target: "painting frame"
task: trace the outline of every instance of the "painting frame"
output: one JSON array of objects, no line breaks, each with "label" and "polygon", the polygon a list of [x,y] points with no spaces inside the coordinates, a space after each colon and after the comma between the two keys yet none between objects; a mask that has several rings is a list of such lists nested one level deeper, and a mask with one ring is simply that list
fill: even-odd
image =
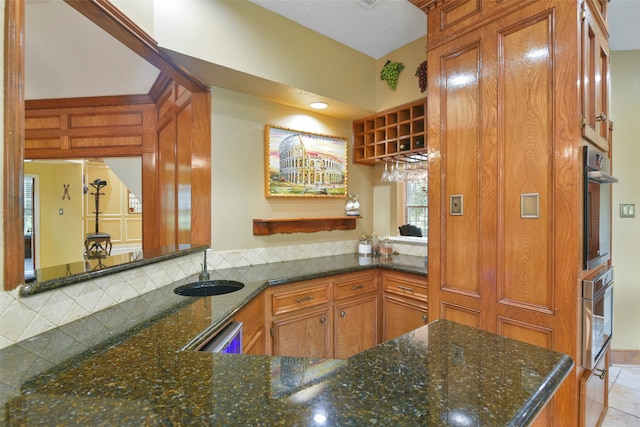
[{"label": "painting frame", "polygon": [[264,129],[265,165],[265,198],[347,198],[348,168],[348,138],[297,130],[270,124],[266,124]]}]

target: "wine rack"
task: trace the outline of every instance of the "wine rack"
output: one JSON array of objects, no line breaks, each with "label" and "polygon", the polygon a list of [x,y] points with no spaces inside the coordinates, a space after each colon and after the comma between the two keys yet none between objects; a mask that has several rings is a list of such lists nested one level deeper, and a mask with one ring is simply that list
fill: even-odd
[{"label": "wine rack", "polygon": [[353,122],[354,143],[354,153],[353,158],[355,163],[372,165],[377,161],[387,160],[393,158],[409,158],[413,154],[426,152],[426,98],[418,101],[378,113],[376,115],[361,119]]}]

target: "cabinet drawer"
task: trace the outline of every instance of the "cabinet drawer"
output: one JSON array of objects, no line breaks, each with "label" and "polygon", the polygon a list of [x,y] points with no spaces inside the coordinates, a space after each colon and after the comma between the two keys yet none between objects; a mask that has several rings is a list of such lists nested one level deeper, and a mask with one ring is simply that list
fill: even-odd
[{"label": "cabinet drawer", "polygon": [[330,300],[330,296],[329,292],[330,288],[328,284],[317,286],[311,286],[289,291],[274,293],[272,297],[272,307],[273,315],[277,315],[287,313],[301,309],[328,303]]},{"label": "cabinet drawer", "polygon": [[339,300],[376,291],[377,289],[377,277],[374,275],[367,275],[341,281],[336,281],[334,284],[334,300]]},{"label": "cabinet drawer", "polygon": [[419,279],[405,276],[387,275],[383,275],[383,289],[387,292],[414,298],[424,301],[427,301],[427,289],[426,276],[423,283]]}]

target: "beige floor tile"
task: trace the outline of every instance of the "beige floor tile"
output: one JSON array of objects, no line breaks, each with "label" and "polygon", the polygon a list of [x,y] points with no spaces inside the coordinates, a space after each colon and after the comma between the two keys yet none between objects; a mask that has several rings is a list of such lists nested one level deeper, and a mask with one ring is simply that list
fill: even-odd
[{"label": "beige floor tile", "polygon": [[634,390],[640,391],[640,367],[622,367],[621,371],[616,381],[616,384],[619,384]]},{"label": "beige floor tile", "polygon": [[601,427],[636,427],[640,426],[640,417],[636,417],[618,410],[610,407],[605,418]]},{"label": "beige floor tile", "polygon": [[633,416],[640,417],[640,390],[635,390],[620,384],[621,379],[620,375],[618,379],[611,389],[609,395],[609,407],[617,409]]}]

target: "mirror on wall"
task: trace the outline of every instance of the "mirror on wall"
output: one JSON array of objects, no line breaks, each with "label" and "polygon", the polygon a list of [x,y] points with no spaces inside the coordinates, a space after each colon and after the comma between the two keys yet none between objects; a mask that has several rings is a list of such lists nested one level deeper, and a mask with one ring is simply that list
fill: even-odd
[{"label": "mirror on wall", "polygon": [[[50,280],[83,272],[105,268],[134,260],[140,256],[142,245],[142,165],[140,156],[131,158],[31,160],[24,163],[25,189],[24,194],[25,278],[26,282]],[[100,252],[86,244],[87,238],[97,232],[109,236],[109,251]],[[105,184],[99,187],[92,186],[97,181]]]}]

